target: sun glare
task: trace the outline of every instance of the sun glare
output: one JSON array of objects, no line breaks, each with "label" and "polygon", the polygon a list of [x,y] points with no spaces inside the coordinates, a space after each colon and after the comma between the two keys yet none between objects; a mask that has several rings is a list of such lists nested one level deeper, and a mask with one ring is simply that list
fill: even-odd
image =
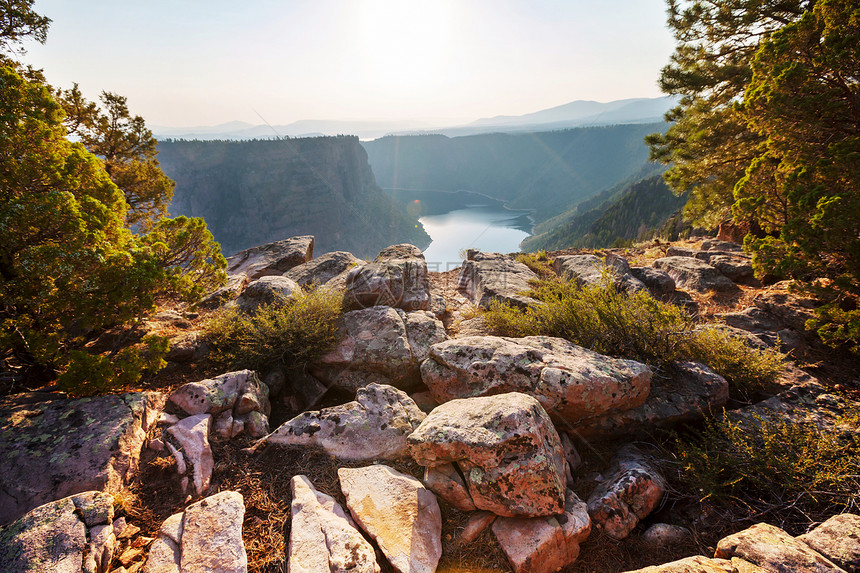
[{"label": "sun glare", "polygon": [[357,55],[360,60],[361,73],[367,78],[373,78],[381,88],[403,92],[437,83],[444,73],[451,51],[450,47],[451,35],[455,17],[453,2],[446,0],[367,0],[357,4],[360,8],[354,19]]}]

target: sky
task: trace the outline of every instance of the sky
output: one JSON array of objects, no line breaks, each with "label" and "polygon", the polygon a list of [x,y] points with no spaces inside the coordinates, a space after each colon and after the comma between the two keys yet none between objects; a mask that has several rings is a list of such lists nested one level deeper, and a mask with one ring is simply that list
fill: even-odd
[{"label": "sky", "polygon": [[150,126],[205,126],[237,120],[252,123],[286,124],[299,120],[420,120],[432,125],[448,125],[496,115],[520,115],[578,100],[610,101],[624,98],[661,96],[656,78],[673,50],[673,40],[665,24],[665,0],[58,0],[35,0],[35,11],[52,19],[46,45],[29,41],[23,61],[43,70],[53,86],[67,88],[77,81],[86,97],[94,100],[103,89],[126,96],[132,113],[142,115]]}]

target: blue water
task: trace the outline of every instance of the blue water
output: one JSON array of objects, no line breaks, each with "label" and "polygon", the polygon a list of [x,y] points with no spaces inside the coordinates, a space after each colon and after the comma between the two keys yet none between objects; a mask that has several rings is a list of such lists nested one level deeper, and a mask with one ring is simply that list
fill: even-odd
[{"label": "blue water", "polygon": [[444,271],[460,266],[465,249],[477,249],[488,252],[510,253],[519,251],[519,243],[530,235],[531,224],[528,211],[507,209],[502,202],[477,194],[465,192],[413,191],[398,190],[395,197],[407,206],[409,212],[418,218],[433,241],[423,252],[430,271]]}]

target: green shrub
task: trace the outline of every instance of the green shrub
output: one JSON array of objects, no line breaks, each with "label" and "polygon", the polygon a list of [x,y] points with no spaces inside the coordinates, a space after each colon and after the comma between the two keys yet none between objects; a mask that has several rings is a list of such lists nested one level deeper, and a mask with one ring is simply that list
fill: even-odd
[{"label": "green shrub", "polygon": [[552,268],[552,262],[545,250],[541,250],[536,253],[520,253],[514,256],[514,259],[524,264],[534,272],[541,278],[548,278],[556,275]]},{"label": "green shrub", "polygon": [[524,310],[495,301],[485,313],[488,327],[497,334],[514,337],[544,335],[564,338],[576,344],[604,354],[633,358],[658,365],[677,360],[691,360],[704,363],[725,377],[737,387],[755,391],[774,381],[780,372],[783,355],[774,350],[762,351],[746,346],[743,341],[717,329],[697,327],[695,320],[676,306],[656,300],[647,292],[624,293],[616,291],[609,277],[605,276],[601,284],[581,287],[572,282],[545,280],[538,282],[527,294],[544,303]]},{"label": "green shrub", "polygon": [[235,308],[222,310],[215,314],[206,326],[206,339],[213,349],[213,361],[229,367],[266,371],[279,366],[293,366],[307,364],[322,356],[333,348],[336,342],[337,327],[336,322],[342,311],[342,295],[325,288],[319,288],[304,292],[300,292],[288,298],[281,298],[269,304],[260,306],[253,314],[242,314]]},{"label": "green shrub", "polygon": [[68,368],[59,376],[58,385],[62,390],[77,396],[90,396],[108,392],[137,383],[145,372],[154,374],[166,366],[165,356],[169,348],[168,338],[152,335],[143,337],[142,344],[124,348],[114,355],[96,355],[83,351],[74,350],[70,352],[70,362]]},{"label": "green shrub", "polygon": [[775,506],[782,508],[794,505],[803,512],[815,507],[830,512],[854,503],[860,487],[860,443],[856,421],[846,418],[837,422],[850,424],[854,431],[838,426],[826,429],[785,419],[777,421],[757,417],[740,422],[725,415],[708,421],[701,433],[694,436],[674,436],[672,449],[680,467],[680,478],[688,489],[717,504],[730,504],[737,502],[757,510]]}]

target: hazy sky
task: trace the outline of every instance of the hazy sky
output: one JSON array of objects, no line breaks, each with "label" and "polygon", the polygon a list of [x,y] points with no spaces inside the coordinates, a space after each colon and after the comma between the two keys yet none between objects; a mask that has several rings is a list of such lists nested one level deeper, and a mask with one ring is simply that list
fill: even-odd
[{"label": "hazy sky", "polygon": [[149,125],[181,126],[210,125],[235,120],[261,124],[260,115],[273,124],[284,124],[301,119],[418,119],[460,121],[503,114],[516,116],[579,99],[606,101],[625,98],[659,96],[656,77],[672,51],[672,39],[665,25],[665,0],[44,0],[36,0],[35,11],[53,19],[46,45],[29,44],[25,62],[44,69],[50,82],[64,88],[76,81],[91,99],[104,89],[127,96],[132,113],[143,115]]}]

